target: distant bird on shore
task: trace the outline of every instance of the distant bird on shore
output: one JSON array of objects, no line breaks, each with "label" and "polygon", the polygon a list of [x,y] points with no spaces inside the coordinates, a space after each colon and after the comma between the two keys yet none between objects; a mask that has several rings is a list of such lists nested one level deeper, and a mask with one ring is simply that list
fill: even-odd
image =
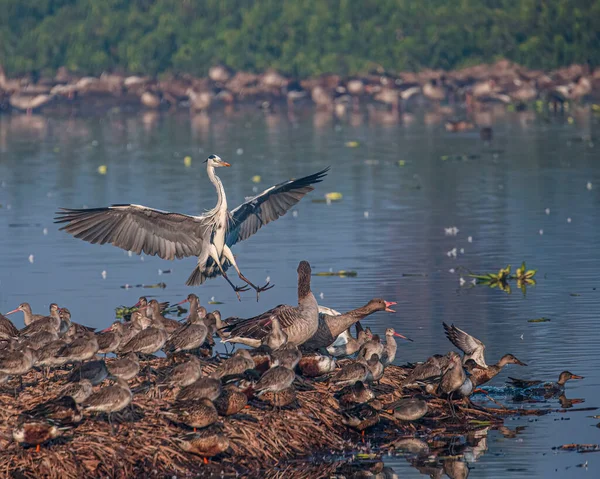
[{"label": "distant bird on shore", "polygon": [[[191,216],[178,213],[170,213],[134,204],[113,205],[109,207],[85,209],[61,209],[55,218],[55,223],[67,223],[61,228],[76,237],[94,244],[110,243],[121,248],[139,254],[156,255],[169,260],[191,256],[198,256],[198,264],[186,282],[190,286],[200,285],[207,279],[221,274],[232,287],[240,300],[239,292],[248,290],[249,286],[256,290],[257,294],[270,288],[269,283],[261,287],[255,285],[244,276],[238,267],[230,247],[254,234],[264,225],[281,217],[308,193],[314,189],[311,185],[322,181],[329,168],[299,179],[286,181],[271,187],[229,212],[223,185],[215,173],[215,168],[231,166],[217,155],[210,155],[207,159],[207,173],[217,192],[217,203],[214,208],[199,216]],[[240,277],[248,286],[239,287],[233,284],[225,272],[232,265]]]}]

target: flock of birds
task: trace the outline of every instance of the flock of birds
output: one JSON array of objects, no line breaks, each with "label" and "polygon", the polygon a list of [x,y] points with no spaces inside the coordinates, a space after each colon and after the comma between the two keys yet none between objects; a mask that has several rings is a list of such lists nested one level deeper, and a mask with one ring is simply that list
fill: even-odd
[{"label": "flock of birds", "polygon": [[[388,327],[384,339],[361,326],[361,321],[377,311],[393,312],[394,302],[377,299],[344,314],[319,305],[311,290],[311,266],[304,260],[298,265],[298,305],[280,305],[252,318],[222,318],[219,311],[208,312],[195,294],[188,294],[189,314],[184,323],[164,315],[166,304],[141,297],[128,321],[117,321],[100,332],[72,321],[69,309],[51,303],[49,315],[34,315],[28,302],[0,317],[0,385],[16,377],[13,394],[23,390],[23,376],[35,369],[47,377],[51,370],[72,368],[60,394],[19,413],[12,434],[15,442],[37,447],[79,424],[86,414],[105,413],[112,428],[112,415],[132,405],[139,388],[130,389],[129,381],[143,375],[145,385],[159,394],[166,389],[173,390],[173,403],[159,413],[186,431],[176,438],[182,449],[206,457],[217,455],[229,448],[229,440],[217,425],[221,416],[233,415],[249,405],[249,399],[258,399],[280,408],[295,404],[297,387],[310,388],[315,382],[326,383],[339,402],[342,423],[361,432],[378,423],[381,415],[395,421],[417,421],[428,414],[431,398],[446,398],[451,417],[457,418],[457,400],[470,402],[470,397],[509,364],[526,365],[509,353],[494,364],[487,365],[484,344],[458,327],[444,324],[447,337],[464,355],[452,351],[403,368],[400,382],[394,385],[403,399],[384,406],[372,386],[383,378],[386,368],[395,361],[398,347],[396,337],[411,340]],[[255,286],[240,270],[230,248],[257,232],[262,226],[284,215],[322,180],[328,170],[275,185],[230,211],[222,184],[214,169],[231,166],[214,154],[206,159],[208,176],[217,191],[217,206],[199,216],[166,212],[134,204],[87,209],[62,209],[55,220],[70,234],[91,243],[110,244],[140,254],[156,255],[168,260],[192,255],[198,260],[187,284],[196,285],[221,274],[238,294],[253,287],[257,296],[274,285]],[[524,396],[541,393],[545,396],[561,393],[567,380],[581,378],[565,371],[556,383],[539,383],[513,379],[511,388]],[[212,354],[215,336],[227,344],[246,346],[227,356]],[[150,366],[155,353],[167,354],[166,367],[157,372]],[[6,316],[22,311],[25,325],[20,331]],[[235,286],[226,273],[231,266],[246,286]],[[211,371],[207,375],[202,362],[207,360]]]},{"label": "flock of birds", "polygon": [[590,71],[588,66],[574,65],[551,72],[529,70],[516,64],[503,60],[490,65],[479,65],[452,72],[426,70],[418,73],[407,72],[396,74],[380,72],[346,78],[335,75],[324,75],[317,78],[301,80],[287,77],[273,70],[258,74],[243,71],[235,72],[221,65],[211,67],[207,78],[195,78],[188,74],[158,81],[150,77],[128,76],[112,73],[103,73],[100,77],[78,76],[64,68],[60,68],[54,78],[41,78],[36,81],[30,78],[8,79],[0,65],[0,110],[7,109],[27,112],[38,111],[55,103],[69,104],[79,99],[94,98],[113,98],[120,103],[134,103],[151,110],[186,106],[193,112],[206,112],[218,105],[230,106],[238,102],[257,101],[264,109],[271,109],[274,100],[285,99],[290,109],[300,101],[312,102],[318,109],[335,111],[339,116],[352,108],[355,112],[363,101],[373,101],[397,110],[411,98],[422,97],[437,105],[443,102],[465,102],[470,106],[493,103],[526,105],[540,98],[556,105],[582,101],[596,93],[600,85],[600,70]]},{"label": "flock of birds", "polygon": [[[370,386],[382,378],[387,367],[395,361],[398,347],[395,337],[410,340],[388,327],[384,341],[368,328],[363,329],[360,322],[373,313],[380,311],[392,312],[393,302],[374,298],[364,306],[343,314],[319,305],[311,290],[311,267],[303,260],[298,267],[298,306],[281,305],[255,317],[222,319],[219,311],[208,312],[195,294],[188,294],[189,314],[184,322],[165,317],[162,312],[167,304],[141,297],[129,321],[117,321],[100,332],[72,321],[69,310],[52,303],[49,316],[33,314],[28,303],[22,303],[14,310],[0,316],[0,382],[5,383],[12,377],[20,378],[34,368],[46,375],[55,368],[73,367],[60,394],[20,413],[12,434],[15,442],[38,446],[59,436],[82,421],[85,413],[106,413],[110,423],[112,414],[129,406],[136,399],[127,382],[142,374],[157,391],[167,388],[176,390],[173,404],[161,413],[187,431],[177,439],[184,450],[209,458],[228,449],[229,441],[219,429],[211,428],[222,417],[238,413],[248,406],[249,398],[257,398],[281,409],[296,401],[296,387],[315,381],[328,383],[340,404],[342,423],[359,431],[377,424],[382,414],[395,421],[417,421],[428,413],[428,399],[445,397],[455,418],[456,400],[467,398],[501,371],[506,364],[525,365],[509,353],[492,366],[486,363],[483,343],[455,326],[443,324],[448,338],[463,354],[462,358],[455,352],[432,356],[422,363],[405,367],[402,381],[395,385],[405,398],[384,407]],[[521,394],[554,395],[562,391],[567,380],[581,378],[565,371],[556,384],[512,379],[511,386]],[[239,343],[250,347],[239,349],[227,357],[210,358],[217,366],[209,375],[204,375],[199,357],[211,357],[215,337],[226,343]],[[158,373],[142,364],[161,351],[167,355],[169,366]],[[23,312],[25,327],[19,331],[6,316],[18,312]],[[352,326],[358,331],[355,338],[351,333]]]}]

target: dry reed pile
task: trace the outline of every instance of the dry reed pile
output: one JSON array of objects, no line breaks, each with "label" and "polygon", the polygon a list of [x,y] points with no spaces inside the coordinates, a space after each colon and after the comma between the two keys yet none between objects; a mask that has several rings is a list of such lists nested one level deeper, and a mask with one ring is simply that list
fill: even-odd
[{"label": "dry reed pile", "polygon": [[[105,415],[85,415],[83,421],[76,427],[65,432],[63,436],[43,445],[40,452],[21,447],[12,440],[12,431],[19,413],[56,396],[64,386],[69,370],[56,370],[46,379],[38,372],[31,372],[23,378],[25,387],[15,398],[11,382],[0,391],[0,476],[31,478],[43,477],[56,478],[94,476],[113,477],[192,477],[215,475],[259,475],[263,477],[284,477],[291,466],[299,477],[325,477],[333,467],[304,460],[301,465],[288,462],[300,457],[307,458],[318,452],[333,453],[354,450],[362,440],[359,434],[350,430],[341,423],[340,406],[334,396],[335,390],[326,382],[307,382],[299,386],[296,403],[278,410],[253,398],[242,413],[222,418],[223,431],[230,440],[230,450],[205,464],[199,457],[181,450],[172,438],[185,431],[163,414],[173,403],[175,391],[157,389],[154,383],[156,371],[167,365],[168,359],[158,358],[147,362],[146,367],[130,385],[135,394],[131,407],[113,415],[113,422],[116,426],[114,435]],[[450,427],[468,427],[472,419],[493,424],[502,424],[501,415],[467,406],[459,406],[457,418],[451,416],[446,400],[430,399],[428,417],[417,423],[399,424],[384,418],[371,439],[382,444],[405,434],[424,436],[442,433]],[[406,371],[401,367],[389,366],[382,381],[373,388],[379,398],[388,405],[403,395],[397,386]],[[216,366],[215,360],[202,360],[203,372],[208,375]]]}]

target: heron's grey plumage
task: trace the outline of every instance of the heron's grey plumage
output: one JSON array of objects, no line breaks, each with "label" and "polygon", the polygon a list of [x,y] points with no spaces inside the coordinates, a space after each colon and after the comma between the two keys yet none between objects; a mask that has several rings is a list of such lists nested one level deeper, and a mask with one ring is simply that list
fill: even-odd
[{"label": "heron's grey plumage", "polygon": [[329,168],[305,177],[280,183],[251,198],[233,210],[229,212],[222,183],[214,172],[215,167],[230,166],[216,155],[211,155],[207,160],[207,173],[217,192],[217,205],[199,217],[167,212],[134,204],[118,204],[103,208],[81,209],[62,208],[56,214],[55,223],[67,223],[61,228],[76,237],[93,244],[110,244],[138,254],[156,255],[167,260],[192,256],[198,256],[198,264],[186,282],[190,286],[202,284],[206,279],[223,274],[237,292],[242,290],[231,283],[224,272],[233,265],[240,278],[259,292],[267,287],[258,288],[248,281],[239,271],[229,247],[250,237],[264,225],[282,216],[308,193],[314,189],[312,185],[321,181]]}]

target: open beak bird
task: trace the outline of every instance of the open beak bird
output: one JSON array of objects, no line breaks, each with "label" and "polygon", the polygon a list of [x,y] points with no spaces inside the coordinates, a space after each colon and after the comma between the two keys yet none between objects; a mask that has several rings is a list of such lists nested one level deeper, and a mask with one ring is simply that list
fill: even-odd
[{"label": "open beak bird", "polygon": [[[230,284],[239,298],[239,292],[247,290],[249,286],[256,290],[257,294],[270,288],[269,283],[261,287],[256,286],[241,273],[230,248],[238,242],[246,239],[255,233],[264,225],[281,217],[308,193],[314,189],[311,185],[322,181],[329,168],[305,177],[280,183],[267,189],[229,212],[223,185],[215,173],[215,168],[231,166],[217,155],[210,155],[207,159],[207,173],[217,192],[217,205],[200,216],[166,212],[134,204],[119,204],[101,208],[81,209],[63,209],[56,213],[55,223],[67,223],[61,228],[76,237],[94,244],[110,243],[125,250],[153,255],[169,260],[191,256],[197,256],[199,262],[185,284],[191,286],[200,285],[207,279],[221,274]],[[238,287],[233,284],[225,272],[232,265],[238,275],[248,286]]]}]

